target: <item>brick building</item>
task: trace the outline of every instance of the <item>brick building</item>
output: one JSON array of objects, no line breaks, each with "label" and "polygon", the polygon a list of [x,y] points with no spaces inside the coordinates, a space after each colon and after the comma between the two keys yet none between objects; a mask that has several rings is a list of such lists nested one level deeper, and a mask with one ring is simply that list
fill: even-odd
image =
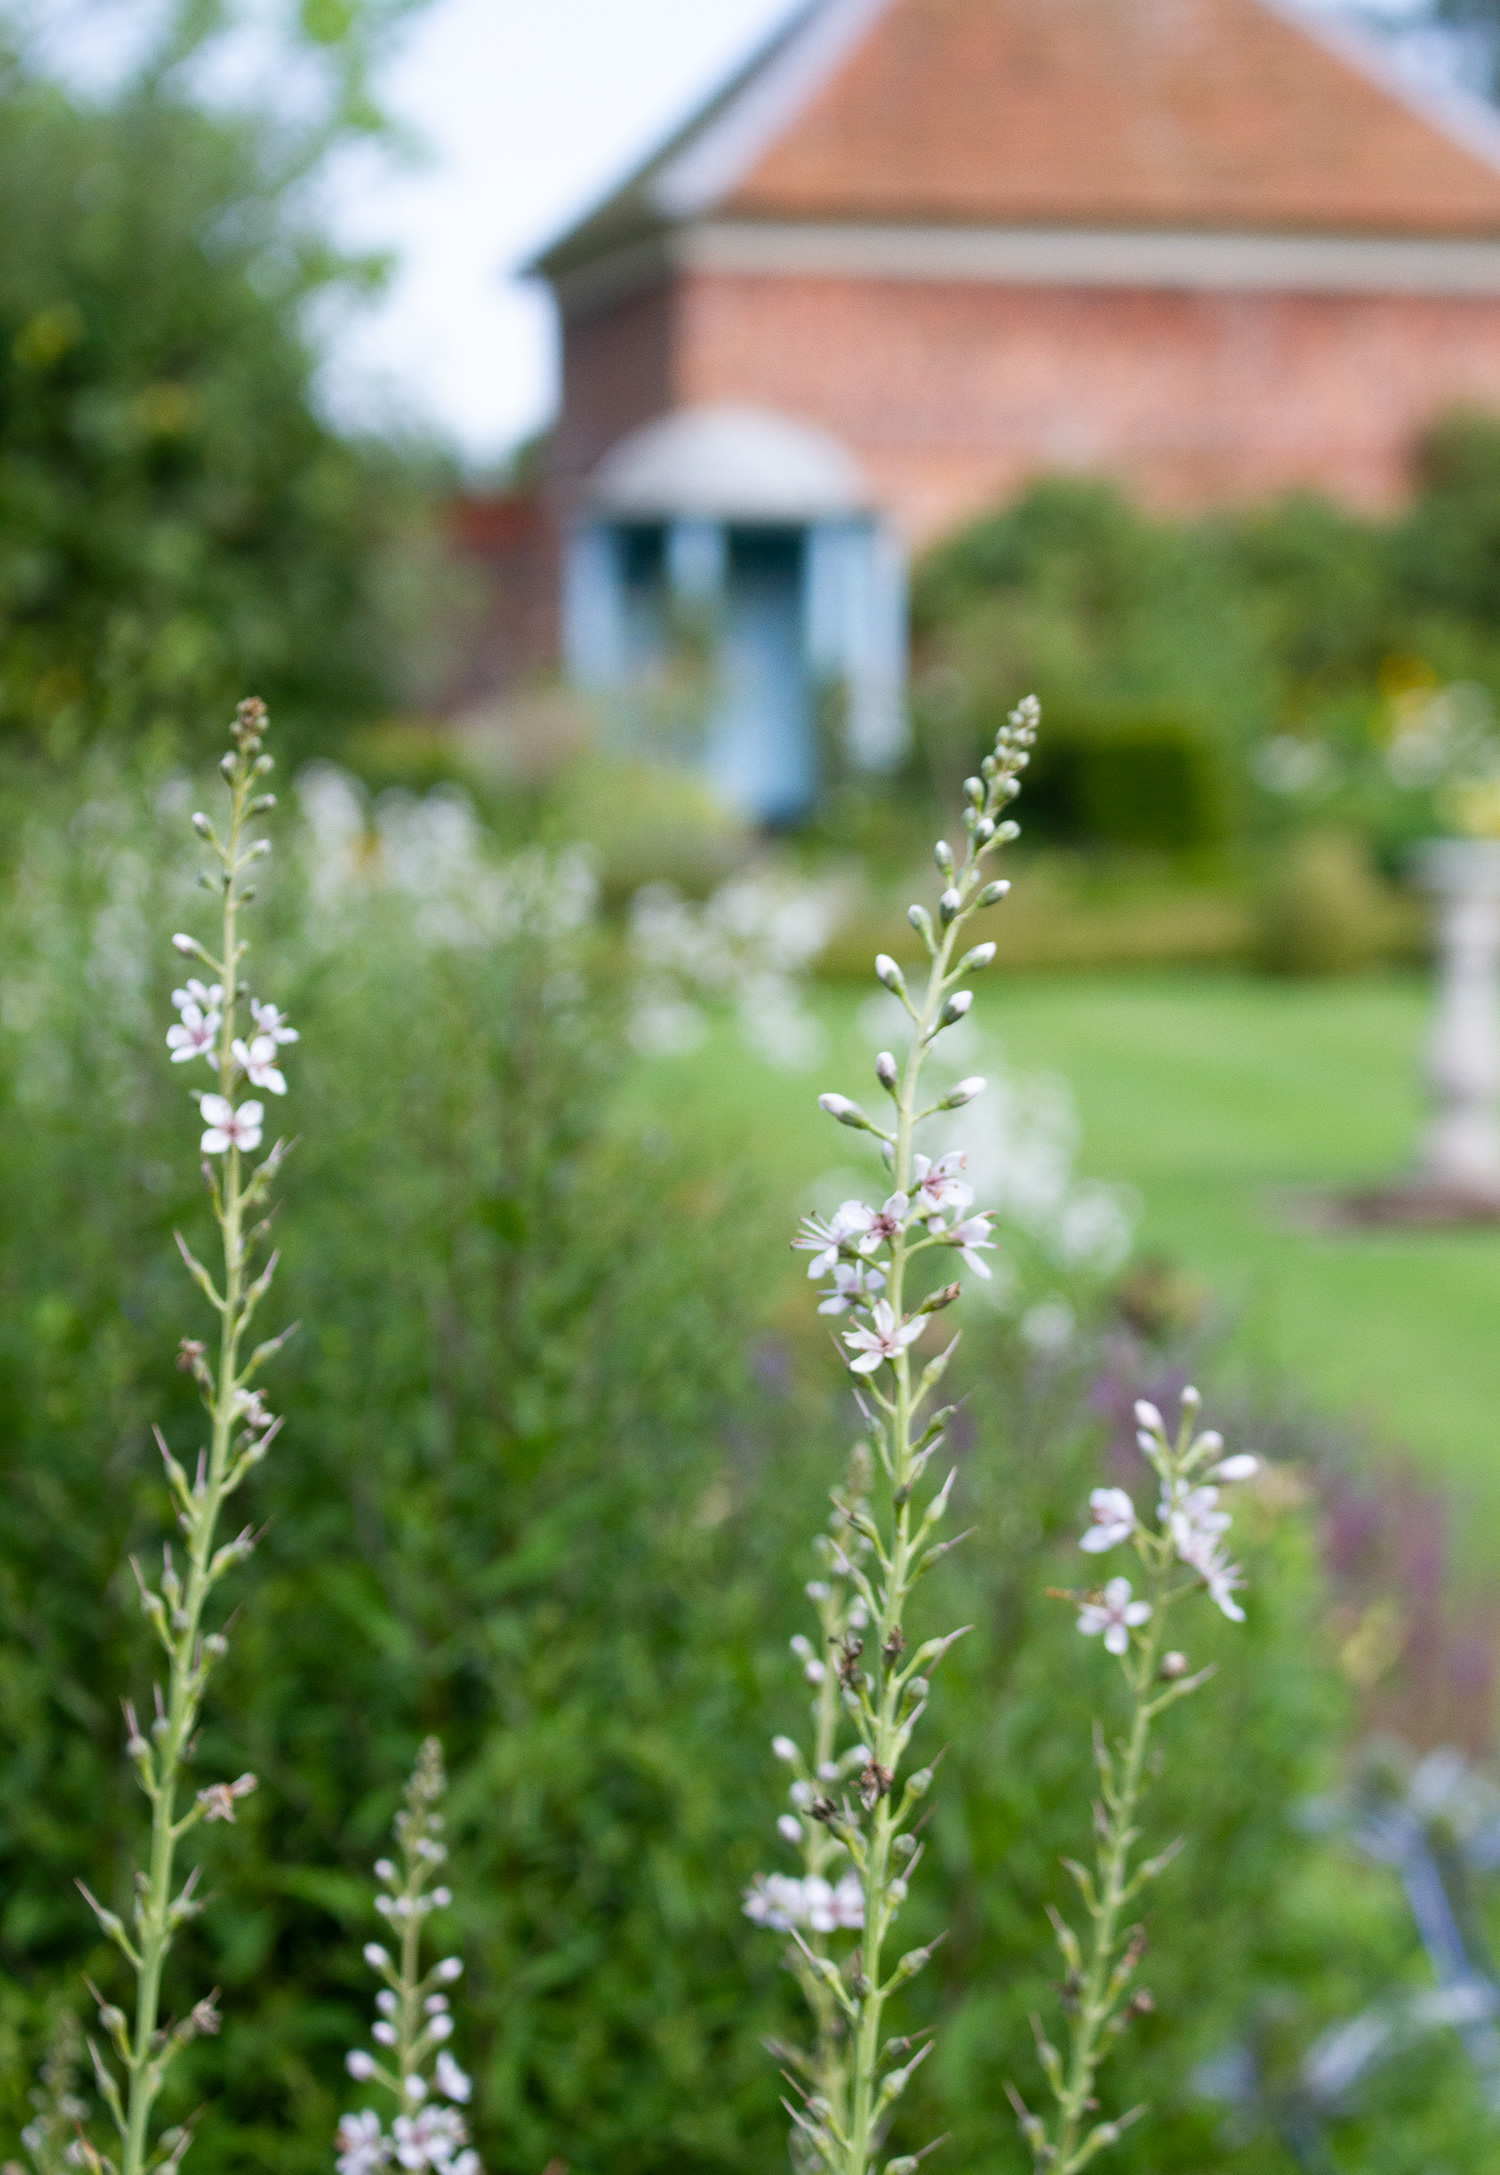
[{"label": "brick building", "polygon": [[601,687],[648,676],[683,609],[712,608],[720,631],[722,696],[703,759],[730,794],[765,817],[793,813],[813,789],[818,689],[841,686],[854,756],[879,763],[899,745],[901,558],[1042,472],[1068,469],[1117,475],[1153,504],[1183,508],[1312,486],[1369,507],[1400,495],[1415,434],[1435,413],[1459,401],[1500,408],[1500,119],[1459,95],[1413,94],[1364,42],[1283,0],[813,0],[662,152],[538,261],[562,313],[564,371],[553,486],[565,531],[564,644],[575,677]]}]

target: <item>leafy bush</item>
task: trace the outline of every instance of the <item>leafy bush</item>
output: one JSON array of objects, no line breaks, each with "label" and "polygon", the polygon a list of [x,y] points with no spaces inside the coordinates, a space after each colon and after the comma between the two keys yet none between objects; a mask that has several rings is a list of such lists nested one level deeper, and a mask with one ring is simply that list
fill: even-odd
[{"label": "leafy bush", "polygon": [[[1459,681],[1479,701],[1500,702],[1500,420],[1470,411],[1439,419],[1416,450],[1412,502],[1386,521],[1363,517],[1305,492],[1268,506],[1180,520],[1147,515],[1110,483],[1046,478],[1008,508],[982,518],[928,556],[914,582],[916,653],[914,700],[921,763],[946,795],[991,735],[1002,688],[1035,685],[1057,730],[1039,765],[1032,834],[1063,841],[1148,843],[1169,851],[1208,833],[1252,840],[1306,824],[1359,829],[1393,875],[1411,838],[1448,826],[1431,779],[1394,775],[1386,750],[1410,722],[1402,705]],[[1148,739],[1131,778],[1159,814],[1126,816],[1124,749],[1108,739],[1128,721]]]}]

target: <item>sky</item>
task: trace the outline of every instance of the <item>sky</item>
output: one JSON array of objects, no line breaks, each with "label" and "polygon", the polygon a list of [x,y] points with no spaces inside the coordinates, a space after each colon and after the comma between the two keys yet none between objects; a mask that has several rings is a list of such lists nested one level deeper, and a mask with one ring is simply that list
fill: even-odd
[{"label": "sky", "polygon": [[350,421],[434,420],[476,467],[491,463],[546,422],[555,400],[555,333],[546,295],[515,269],[610,187],[791,11],[796,0],[436,0],[405,37],[385,76],[385,103],[429,146],[425,163],[405,172],[372,170],[368,160],[351,161],[330,183],[332,216],[341,240],[400,252],[401,264],[383,301],[336,330],[327,390],[336,413]]}]

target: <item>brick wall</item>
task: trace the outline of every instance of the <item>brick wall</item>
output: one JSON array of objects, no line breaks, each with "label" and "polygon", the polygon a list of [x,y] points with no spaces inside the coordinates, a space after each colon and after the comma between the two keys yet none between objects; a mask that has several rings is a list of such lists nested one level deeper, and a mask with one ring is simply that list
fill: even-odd
[{"label": "brick wall", "polygon": [[569,318],[564,329],[562,407],[552,452],[553,472],[566,500],[572,485],[589,470],[608,448],[635,426],[667,410],[676,400],[677,287],[666,282],[647,291]]},{"label": "brick wall", "polygon": [[1117,475],[1157,506],[1184,508],[1262,498],[1304,484],[1372,509],[1401,496],[1416,434],[1442,408],[1463,401],[1500,410],[1500,300],[1293,294],[1221,294],[705,274],[683,280],[673,309],[660,293],[568,332],[567,473],[574,474],[632,422],[666,404],[745,400],[826,425],[860,458],[881,496],[913,543],[941,534],[1043,471],[1069,470]]}]

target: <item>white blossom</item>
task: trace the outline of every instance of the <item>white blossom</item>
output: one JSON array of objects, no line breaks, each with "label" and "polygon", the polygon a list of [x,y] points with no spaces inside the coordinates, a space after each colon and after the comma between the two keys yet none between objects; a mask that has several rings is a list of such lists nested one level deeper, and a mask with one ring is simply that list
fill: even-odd
[{"label": "white blossom", "polygon": [[1136,1519],[1134,1506],[1128,1494],[1121,1488],[1096,1488],[1090,1494],[1090,1510],[1094,1522],[1081,1538],[1079,1545],[1085,1552],[1094,1553],[1106,1551],[1126,1540],[1135,1529]]},{"label": "white blossom", "polygon": [[778,1831],[786,1842],[795,1845],[801,1842],[803,1832],[801,1824],[793,1815],[784,1814],[778,1817],[777,1824]]},{"label": "white blossom", "polygon": [[1132,1600],[1130,1581],[1118,1576],[1107,1583],[1098,1601],[1085,1602],[1079,1607],[1078,1630],[1086,1636],[1104,1634],[1104,1645],[1110,1653],[1120,1657],[1127,1651],[1130,1630],[1148,1621],[1152,1612],[1149,1602]]},{"label": "white blossom", "polygon": [[851,1371],[866,1374],[873,1373],[883,1361],[895,1361],[905,1349],[922,1334],[926,1322],[921,1316],[900,1324],[889,1303],[877,1299],[872,1310],[872,1328],[842,1332],[844,1341],[857,1356],[848,1361]]},{"label": "white blossom", "polygon": [[445,2171],[449,2168],[458,2149],[467,2142],[467,2133],[461,2116],[451,2107],[426,2105],[414,2115],[398,2115],[392,2124],[396,2158],[404,2169],[415,2171],[431,2168]]},{"label": "white blossom", "polygon": [[964,1150],[954,1150],[935,1160],[918,1153],[913,1158],[914,1183],[913,1197],[916,1214],[923,1217],[948,1209],[961,1209],[970,1205],[974,1197],[973,1189],[958,1176],[967,1159]]},{"label": "white blossom", "polygon": [[287,1092],[286,1081],[277,1064],[277,1044],[271,1036],[257,1034],[247,1043],[241,1038],[235,1038],[231,1045],[233,1055],[244,1070],[251,1085],[281,1095]]},{"label": "white blossom", "polygon": [[792,1241],[793,1249],[813,1251],[815,1256],[807,1274],[811,1280],[819,1280],[834,1268],[844,1250],[863,1249],[876,1213],[865,1203],[855,1200],[845,1201],[828,1219],[813,1215],[805,1217],[799,1233]]},{"label": "white blossom", "polygon": [[1192,1551],[1206,1544],[1215,1547],[1218,1538],[1231,1524],[1230,1515],[1217,1509],[1218,1489],[1210,1485],[1164,1492],[1161,1511],[1179,1556],[1186,1562],[1192,1562]]},{"label": "white blossom", "polygon": [[365,2050],[355,2050],[346,2055],[346,2068],[349,2074],[358,2081],[367,2081],[375,2076],[378,2066],[372,2056]]},{"label": "white blossom", "polygon": [[179,1011],[184,1013],[191,1007],[205,1013],[218,1011],[222,1005],[223,989],[221,984],[206,985],[196,977],[186,978],[184,986],[172,992],[172,1002]]},{"label": "white blossom", "polygon": [[979,1249],[994,1250],[994,1242],[989,1236],[992,1218],[987,1214],[979,1214],[952,1226],[944,1235],[945,1243],[958,1247],[963,1261],[972,1270],[986,1280],[992,1276],[991,1267],[981,1259]]},{"label": "white blossom", "polygon": [[207,1124],[200,1144],[203,1154],[220,1154],[233,1147],[250,1152],[259,1145],[262,1137],[263,1105],[257,1101],[249,1101],[236,1108],[222,1095],[205,1093],[200,1102],[200,1112]]},{"label": "white blossom", "polygon": [[1186,1547],[1179,1540],[1178,1553],[1182,1560],[1203,1578],[1211,1598],[1229,1620],[1243,1623],[1246,1615],[1233,1596],[1246,1584],[1241,1568],[1227,1559],[1212,1533],[1194,1534]]},{"label": "white blossom", "polygon": [[804,1879],[778,1874],[758,1875],[743,1895],[743,1912],[756,1923],[784,1933],[799,1925],[818,1932],[860,1928],[864,1919],[863,1890],[857,1874],[846,1872],[835,1886],[815,1874]]},{"label": "white blossom", "polygon": [[1157,1407],[1148,1400],[1140,1399],[1135,1402],[1134,1414],[1139,1427],[1157,1436],[1165,1433],[1162,1417]]},{"label": "white blossom", "polygon": [[257,1034],[268,1036],[278,1045],[299,1041],[299,1032],[291,1027],[274,1003],[258,1001],[252,998],[250,1002],[250,1012]]},{"label": "white blossom", "polygon": [[181,1009],[181,1019],[167,1030],[166,1039],[174,1063],[183,1063],[200,1056],[205,1057],[211,1065],[216,1063],[216,1044],[222,1017],[216,1010],[203,1011],[195,1002],[188,1002]]},{"label": "white blossom", "polygon": [[772,1751],[779,1760],[789,1763],[797,1762],[799,1755],[795,1742],[785,1735],[779,1735],[772,1738]]},{"label": "white blossom", "polygon": [[368,2175],[387,2164],[392,2152],[391,2143],[384,2134],[379,2116],[371,2109],[346,2115],[339,2122],[336,2140],[339,2150],[335,2165],[339,2175]]},{"label": "white blossom", "polygon": [[884,1288],[886,1279],[883,1271],[871,1263],[835,1261],[832,1268],[833,1288],[819,1303],[818,1313],[828,1315],[842,1314],[852,1306],[861,1304]]},{"label": "white blossom", "polygon": [[872,1214],[865,1236],[861,1244],[861,1251],[874,1251],[880,1243],[892,1241],[904,1229],[910,1206],[908,1195],[898,1192],[889,1197],[878,1212]]}]

